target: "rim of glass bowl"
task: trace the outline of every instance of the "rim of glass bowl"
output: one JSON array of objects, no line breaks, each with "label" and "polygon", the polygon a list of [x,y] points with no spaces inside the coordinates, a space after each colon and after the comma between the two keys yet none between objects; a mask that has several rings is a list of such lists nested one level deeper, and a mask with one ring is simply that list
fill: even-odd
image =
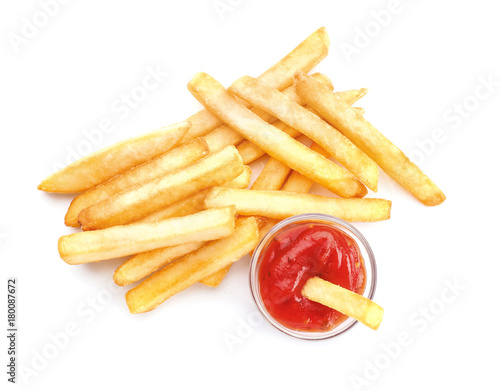
[{"label": "rim of glass bowl", "polygon": [[253,299],[260,312],[268,322],[277,329],[287,335],[297,338],[307,340],[321,340],[335,337],[340,335],[351,329],[358,321],[350,317],[331,330],[324,332],[317,332],[301,331],[288,328],[277,321],[269,314],[262,300],[260,293],[260,287],[258,279],[258,262],[261,254],[267,247],[267,245],[272,238],[286,229],[291,225],[297,226],[301,223],[320,223],[332,225],[351,237],[356,241],[364,261],[365,265],[367,281],[363,296],[373,300],[377,282],[377,268],[374,254],[369,244],[363,235],[354,226],[343,220],[330,215],[310,213],[293,216],[285,219],[278,223],[261,239],[254,252],[251,258],[250,271],[250,287]]}]

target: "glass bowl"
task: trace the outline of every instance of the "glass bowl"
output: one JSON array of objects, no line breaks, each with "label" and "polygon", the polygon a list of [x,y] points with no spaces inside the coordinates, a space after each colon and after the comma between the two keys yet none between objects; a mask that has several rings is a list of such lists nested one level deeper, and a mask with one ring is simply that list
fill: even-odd
[{"label": "glass bowl", "polygon": [[250,286],[252,295],[257,307],[266,320],[277,329],[290,336],[306,340],[319,340],[336,337],[351,329],[358,321],[352,318],[348,318],[343,322],[339,324],[331,330],[318,332],[308,331],[302,331],[289,328],[280,323],[271,316],[264,304],[260,292],[260,285],[258,279],[261,255],[264,254],[270,242],[279,234],[289,229],[297,227],[306,224],[315,223],[327,225],[337,229],[350,237],[356,242],[365,265],[366,273],[366,285],[363,295],[371,300],[375,292],[377,278],[377,274],[375,258],[370,246],[364,237],[355,227],[343,220],[329,215],[308,213],[294,216],[284,220],[275,225],[261,240],[254,251],[251,259],[250,272]]}]

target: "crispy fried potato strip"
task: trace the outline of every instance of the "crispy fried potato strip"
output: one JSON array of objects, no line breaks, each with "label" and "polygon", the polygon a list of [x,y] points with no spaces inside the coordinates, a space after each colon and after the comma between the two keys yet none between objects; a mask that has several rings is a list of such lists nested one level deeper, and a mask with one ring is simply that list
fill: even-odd
[{"label": "crispy fried potato strip", "polygon": [[44,179],[38,187],[39,190],[62,193],[79,193],[89,189],[137,165],[141,164],[162,154],[177,146],[190,127],[191,123],[187,121],[165,127],[143,135],[127,139],[106,148],[97,151],[72,163]]},{"label": "crispy fried potato strip", "polygon": [[302,294],[308,299],[322,304],[357,320],[374,330],[378,329],[382,321],[384,312],[383,308],[371,300],[363,296],[317,277],[313,277],[307,281],[302,290]]},{"label": "crispy fried potato strip", "polygon": [[158,223],[148,224],[137,224],[118,226],[100,230],[75,233],[61,237],[58,244],[59,254],[64,261],[70,264],[78,264],[94,262],[145,252],[159,248],[209,240],[213,240],[231,235],[234,230],[235,207],[216,208],[207,210],[187,216],[171,218]]},{"label": "crispy fried potato strip", "polygon": [[277,219],[284,219],[298,214],[309,213],[320,213],[332,215],[348,221],[371,222],[390,219],[391,201],[382,199],[371,198],[361,199],[356,198],[346,199],[326,197],[312,194],[305,194],[281,191],[267,191],[240,189],[230,189],[215,187],[210,191],[205,200],[205,206],[209,208],[234,205],[238,214],[243,215],[257,215]]}]

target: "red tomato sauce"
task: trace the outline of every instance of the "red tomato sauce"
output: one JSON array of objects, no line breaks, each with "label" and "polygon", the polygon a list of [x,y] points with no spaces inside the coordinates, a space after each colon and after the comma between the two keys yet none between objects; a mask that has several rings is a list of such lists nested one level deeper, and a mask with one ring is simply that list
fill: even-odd
[{"label": "red tomato sauce", "polygon": [[289,328],[297,330],[314,332],[331,330],[348,318],[344,315],[317,302],[310,301],[301,294],[302,287],[309,278],[316,276],[360,294],[364,292],[366,281],[366,273],[365,266],[356,242],[350,237],[339,230],[329,226],[318,223],[302,225],[289,229],[277,235],[262,254],[259,271],[260,294],[269,314],[280,323]]}]

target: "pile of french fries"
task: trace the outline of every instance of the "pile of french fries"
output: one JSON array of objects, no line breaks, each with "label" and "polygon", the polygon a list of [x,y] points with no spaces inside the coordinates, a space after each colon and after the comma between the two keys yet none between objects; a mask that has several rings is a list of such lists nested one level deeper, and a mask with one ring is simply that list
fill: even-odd
[{"label": "pile of french fries", "polygon": [[[236,81],[227,89],[208,74],[199,73],[188,83],[188,89],[205,108],[184,121],[116,144],[81,159],[46,178],[39,186],[39,190],[62,193],[79,193],[72,202],[65,217],[65,225],[72,227],[81,227],[83,231],[59,238],[60,257],[69,264],[80,264],[130,256],[114,273],[114,281],[122,287],[144,280],[126,293],[126,301],[131,313],[140,313],[152,310],[171,296],[198,282],[214,287],[220,284],[232,264],[253,250],[260,240],[279,220],[301,213],[321,213],[333,215],[348,221],[372,222],[390,219],[391,200],[364,197],[368,189],[377,192],[379,166],[425,205],[439,205],[446,197],[433,182],[394,145],[363,117],[364,109],[352,107],[367,91],[363,89],[334,92],[331,81],[324,74],[307,75],[328,53],[329,39],[325,29],[319,28],[286,56],[257,78],[246,76]],[[252,161],[269,154],[269,161],[249,190]],[[327,197],[307,193],[315,181],[337,196]],[[313,141],[310,148],[296,138],[304,135]]]}]

